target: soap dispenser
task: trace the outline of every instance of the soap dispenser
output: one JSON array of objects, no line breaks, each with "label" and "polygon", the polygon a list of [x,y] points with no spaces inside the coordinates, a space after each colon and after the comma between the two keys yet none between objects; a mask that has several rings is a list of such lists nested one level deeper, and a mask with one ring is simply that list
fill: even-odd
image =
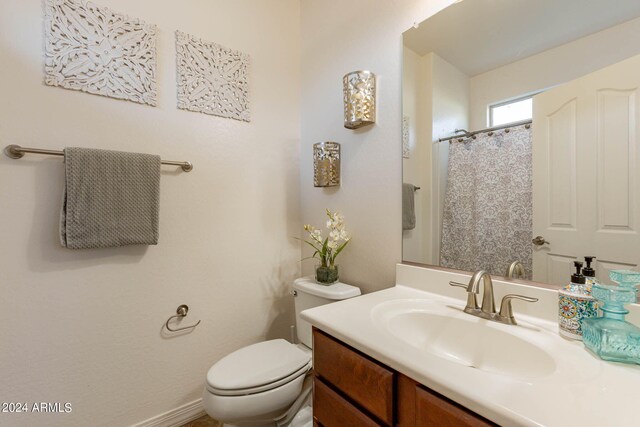
[{"label": "soap dispenser", "polygon": [[586,278],[581,272],[583,263],[579,261],[574,261],[576,272],[572,275],[570,284],[564,287],[559,290],[559,334],[567,338],[581,340],[582,338],[582,323],[583,319],[597,316],[597,301],[592,295],[586,284]]},{"label": "soap dispenser", "polygon": [[597,257],[593,256],[584,256],[586,266],[582,269],[582,273],[585,277],[587,290],[590,292],[593,285],[600,283],[596,277],[596,271],[591,266],[593,260]]},{"label": "soap dispenser", "polygon": [[586,348],[604,360],[628,363],[640,364],[640,328],[626,321],[625,316],[628,312],[623,305],[636,302],[637,294],[636,284],[640,283],[640,272],[626,270],[614,270],[610,272],[611,280],[618,283],[617,287],[598,283],[593,286],[592,295],[604,304],[602,308],[603,317],[584,319],[582,326],[583,332],[583,341]]}]

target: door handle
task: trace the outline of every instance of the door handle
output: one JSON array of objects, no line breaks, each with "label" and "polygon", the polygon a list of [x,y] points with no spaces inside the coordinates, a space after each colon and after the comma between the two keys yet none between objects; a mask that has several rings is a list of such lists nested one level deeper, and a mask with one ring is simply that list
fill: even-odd
[{"label": "door handle", "polygon": [[545,244],[550,244],[550,242],[546,241],[543,236],[536,236],[536,237],[532,239],[532,243],[537,246],[541,246]]}]

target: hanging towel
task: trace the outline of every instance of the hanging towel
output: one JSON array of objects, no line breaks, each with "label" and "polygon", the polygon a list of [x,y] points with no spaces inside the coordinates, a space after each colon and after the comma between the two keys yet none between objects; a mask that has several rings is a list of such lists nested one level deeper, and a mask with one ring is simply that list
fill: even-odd
[{"label": "hanging towel", "polygon": [[72,147],[64,149],[65,163],[65,179],[63,201],[60,223],[60,236],[62,246],[72,249],[115,247],[130,245],[155,245],[158,241],[160,169],[161,161],[159,156],[154,155]]},{"label": "hanging towel", "polygon": [[402,196],[402,222],[403,230],[410,230],[415,228],[416,219],[415,216],[415,204],[414,200],[415,194],[415,185],[407,183],[403,183]]}]

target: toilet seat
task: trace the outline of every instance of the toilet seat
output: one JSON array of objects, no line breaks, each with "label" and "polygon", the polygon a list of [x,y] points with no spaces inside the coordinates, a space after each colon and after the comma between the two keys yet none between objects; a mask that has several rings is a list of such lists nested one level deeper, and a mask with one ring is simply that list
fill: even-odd
[{"label": "toilet seat", "polygon": [[262,342],[242,348],[226,356],[211,367],[207,374],[206,387],[211,394],[222,396],[240,396],[254,394],[269,391],[288,383],[307,373],[311,367],[311,355],[296,346],[282,339],[276,339]]}]

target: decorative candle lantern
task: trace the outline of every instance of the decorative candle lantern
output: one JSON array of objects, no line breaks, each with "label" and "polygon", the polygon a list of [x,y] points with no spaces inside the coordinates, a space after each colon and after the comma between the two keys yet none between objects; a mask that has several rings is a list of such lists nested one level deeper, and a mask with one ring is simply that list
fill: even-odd
[{"label": "decorative candle lantern", "polygon": [[343,80],[344,106],[344,127],[350,129],[355,129],[367,125],[375,123],[376,89],[375,74],[369,71],[355,71],[344,75]]},{"label": "decorative candle lantern", "polygon": [[340,185],[340,144],[335,142],[321,142],[313,145],[314,173],[314,187],[328,187]]}]

